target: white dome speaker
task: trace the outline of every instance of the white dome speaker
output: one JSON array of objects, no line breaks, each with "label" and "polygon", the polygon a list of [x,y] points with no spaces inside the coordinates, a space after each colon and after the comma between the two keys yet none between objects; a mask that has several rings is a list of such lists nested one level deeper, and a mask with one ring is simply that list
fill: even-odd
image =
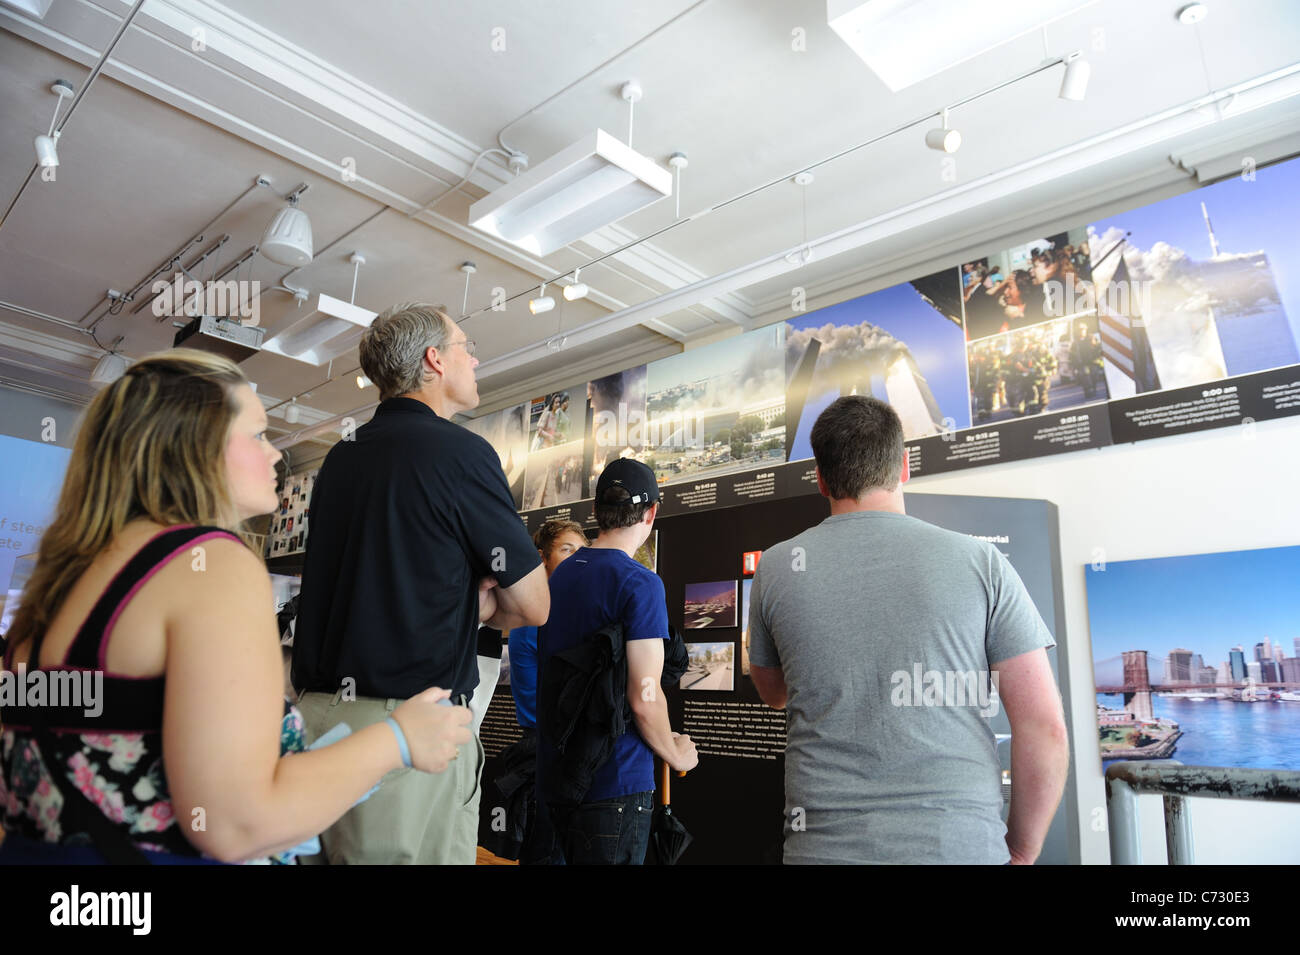
[{"label": "white dome speaker", "polygon": [[299,267],[309,264],[313,258],[313,243],[310,219],[307,214],[290,204],[279,211],[268,227],[259,246],[261,253],[273,262],[284,266]]},{"label": "white dome speaker", "polygon": [[110,384],[121,378],[130,364],[129,359],[117,353],[106,353],[101,357],[92,371],[90,380],[97,384]]}]

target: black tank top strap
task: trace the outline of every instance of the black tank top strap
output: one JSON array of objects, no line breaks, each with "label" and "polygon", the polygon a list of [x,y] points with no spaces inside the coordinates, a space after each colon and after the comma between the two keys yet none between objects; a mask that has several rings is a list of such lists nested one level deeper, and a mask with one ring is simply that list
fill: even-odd
[{"label": "black tank top strap", "polygon": [[[112,580],[82,625],[65,655],[64,666],[88,669],[103,669],[107,642],[117,617],[137,591],[165,564],[177,553],[202,540],[216,536],[239,539],[220,527],[184,525],[165,530],[154,536],[130,559]],[[30,659],[37,662],[42,634],[38,634]]]}]

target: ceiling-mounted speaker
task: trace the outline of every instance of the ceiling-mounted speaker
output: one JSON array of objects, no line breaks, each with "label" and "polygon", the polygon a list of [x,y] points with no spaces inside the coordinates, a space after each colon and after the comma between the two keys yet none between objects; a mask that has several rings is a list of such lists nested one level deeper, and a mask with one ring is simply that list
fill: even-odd
[{"label": "ceiling-mounted speaker", "polygon": [[260,252],[271,261],[284,266],[299,267],[309,264],[313,258],[313,240],[310,220],[306,213],[291,204],[279,210],[267,229],[259,246]]}]

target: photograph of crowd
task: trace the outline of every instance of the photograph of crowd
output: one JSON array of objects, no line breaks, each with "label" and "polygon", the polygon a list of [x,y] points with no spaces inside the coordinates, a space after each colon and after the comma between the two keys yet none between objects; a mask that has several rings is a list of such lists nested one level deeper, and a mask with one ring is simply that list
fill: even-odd
[{"label": "photograph of crowd", "polygon": [[1078,229],[1031,241],[989,256],[964,263],[961,267],[962,296],[966,336],[971,341],[1090,308],[1084,293],[1073,294],[1070,288],[1091,280],[1090,252],[1086,230]]}]

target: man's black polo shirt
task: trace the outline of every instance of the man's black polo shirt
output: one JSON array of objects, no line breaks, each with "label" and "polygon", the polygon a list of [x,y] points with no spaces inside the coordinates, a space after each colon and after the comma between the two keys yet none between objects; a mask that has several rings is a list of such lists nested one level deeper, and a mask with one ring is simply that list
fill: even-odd
[{"label": "man's black polo shirt", "polygon": [[491,575],[508,588],[540,564],[540,558],[517,512],[497,454],[483,438],[443,418],[421,401],[400,397],[382,402],[369,422],[330,450],[317,476],[310,505],[310,528],[294,642],[293,681],[301,689],[334,692],[351,676],[360,696],[408,698],[434,685],[469,695],[477,684],[478,581]]}]

